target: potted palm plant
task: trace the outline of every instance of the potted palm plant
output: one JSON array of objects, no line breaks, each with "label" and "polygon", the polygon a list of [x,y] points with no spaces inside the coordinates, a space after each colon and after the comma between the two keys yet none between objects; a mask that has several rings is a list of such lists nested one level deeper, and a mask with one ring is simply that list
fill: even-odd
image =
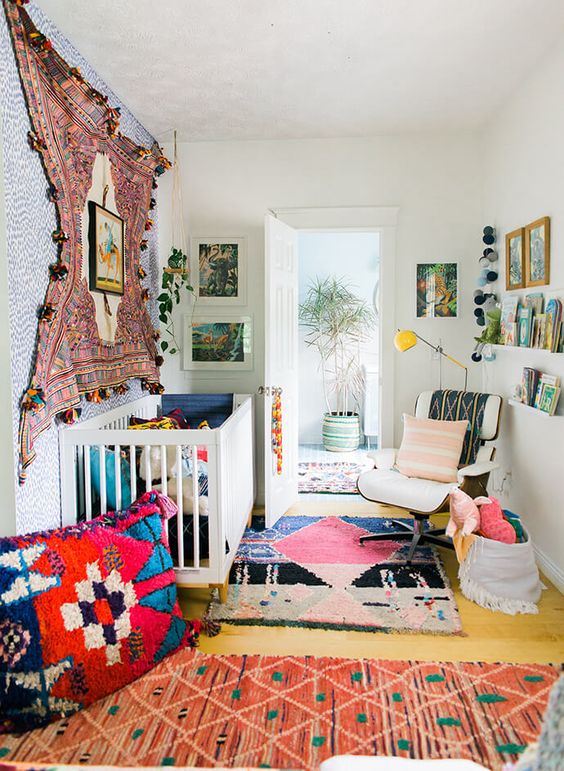
[{"label": "potted palm plant", "polygon": [[305,299],[299,306],[299,323],[308,330],[305,339],[306,344],[316,349],[319,355],[326,411],[323,420],[323,444],[326,449],[332,451],[351,451],[357,449],[360,439],[359,408],[364,386],[364,381],[360,357],[362,343],[368,340],[376,322],[376,314],[369,304],[356,296],[351,287],[343,278],[329,277],[322,279],[316,277],[309,285]]}]

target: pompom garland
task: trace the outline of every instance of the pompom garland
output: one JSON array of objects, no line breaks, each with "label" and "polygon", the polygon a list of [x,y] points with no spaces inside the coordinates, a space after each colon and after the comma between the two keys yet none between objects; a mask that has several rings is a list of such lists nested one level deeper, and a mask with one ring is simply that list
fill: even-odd
[{"label": "pompom garland", "polygon": [[45,401],[42,389],[30,387],[26,391],[22,400],[22,409],[34,412],[38,412],[45,407]]},{"label": "pompom garland", "polygon": [[53,281],[57,281],[65,279],[68,274],[68,267],[60,262],[51,265],[49,269],[50,271],[50,276]]},{"label": "pompom garland", "polygon": [[56,307],[51,303],[45,303],[40,309],[38,314],[38,318],[42,321],[49,323],[52,321],[56,313]]},{"label": "pompom garland", "polygon": [[68,425],[71,425],[78,421],[81,415],[82,410],[79,408],[71,408],[60,414],[60,418],[62,422]]}]

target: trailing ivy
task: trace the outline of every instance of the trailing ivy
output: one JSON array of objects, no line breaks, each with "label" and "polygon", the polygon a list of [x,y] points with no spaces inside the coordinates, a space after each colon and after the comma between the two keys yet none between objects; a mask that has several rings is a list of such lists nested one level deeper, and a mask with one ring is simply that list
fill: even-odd
[{"label": "trailing ivy", "polygon": [[157,299],[159,303],[159,318],[164,327],[163,334],[165,339],[161,340],[160,346],[163,353],[176,354],[180,349],[176,336],[173,318],[173,308],[181,303],[181,291],[185,289],[188,293],[193,293],[193,287],[189,284],[188,257],[182,251],[173,247],[166,266],[163,271],[162,282],[162,291]]}]

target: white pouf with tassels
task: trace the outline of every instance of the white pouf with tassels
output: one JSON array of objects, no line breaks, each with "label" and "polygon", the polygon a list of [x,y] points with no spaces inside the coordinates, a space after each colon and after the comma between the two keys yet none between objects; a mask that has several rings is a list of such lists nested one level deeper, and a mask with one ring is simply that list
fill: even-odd
[{"label": "white pouf with tassels", "polygon": [[533,543],[524,529],[523,534],[526,539],[523,543],[508,544],[479,536],[475,536],[466,558],[460,565],[459,572],[461,591],[466,598],[485,608],[513,615],[520,613],[538,614],[537,602],[541,595],[543,588],[534,556]]}]

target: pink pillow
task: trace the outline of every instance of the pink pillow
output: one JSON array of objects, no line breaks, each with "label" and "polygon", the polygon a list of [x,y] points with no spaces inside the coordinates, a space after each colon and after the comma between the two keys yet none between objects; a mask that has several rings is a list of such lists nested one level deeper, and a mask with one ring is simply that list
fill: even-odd
[{"label": "pink pillow", "polygon": [[418,418],[403,414],[404,432],[396,463],[397,469],[403,474],[410,477],[416,477],[441,482],[457,482],[457,472],[465,435],[469,421],[446,421]]}]

